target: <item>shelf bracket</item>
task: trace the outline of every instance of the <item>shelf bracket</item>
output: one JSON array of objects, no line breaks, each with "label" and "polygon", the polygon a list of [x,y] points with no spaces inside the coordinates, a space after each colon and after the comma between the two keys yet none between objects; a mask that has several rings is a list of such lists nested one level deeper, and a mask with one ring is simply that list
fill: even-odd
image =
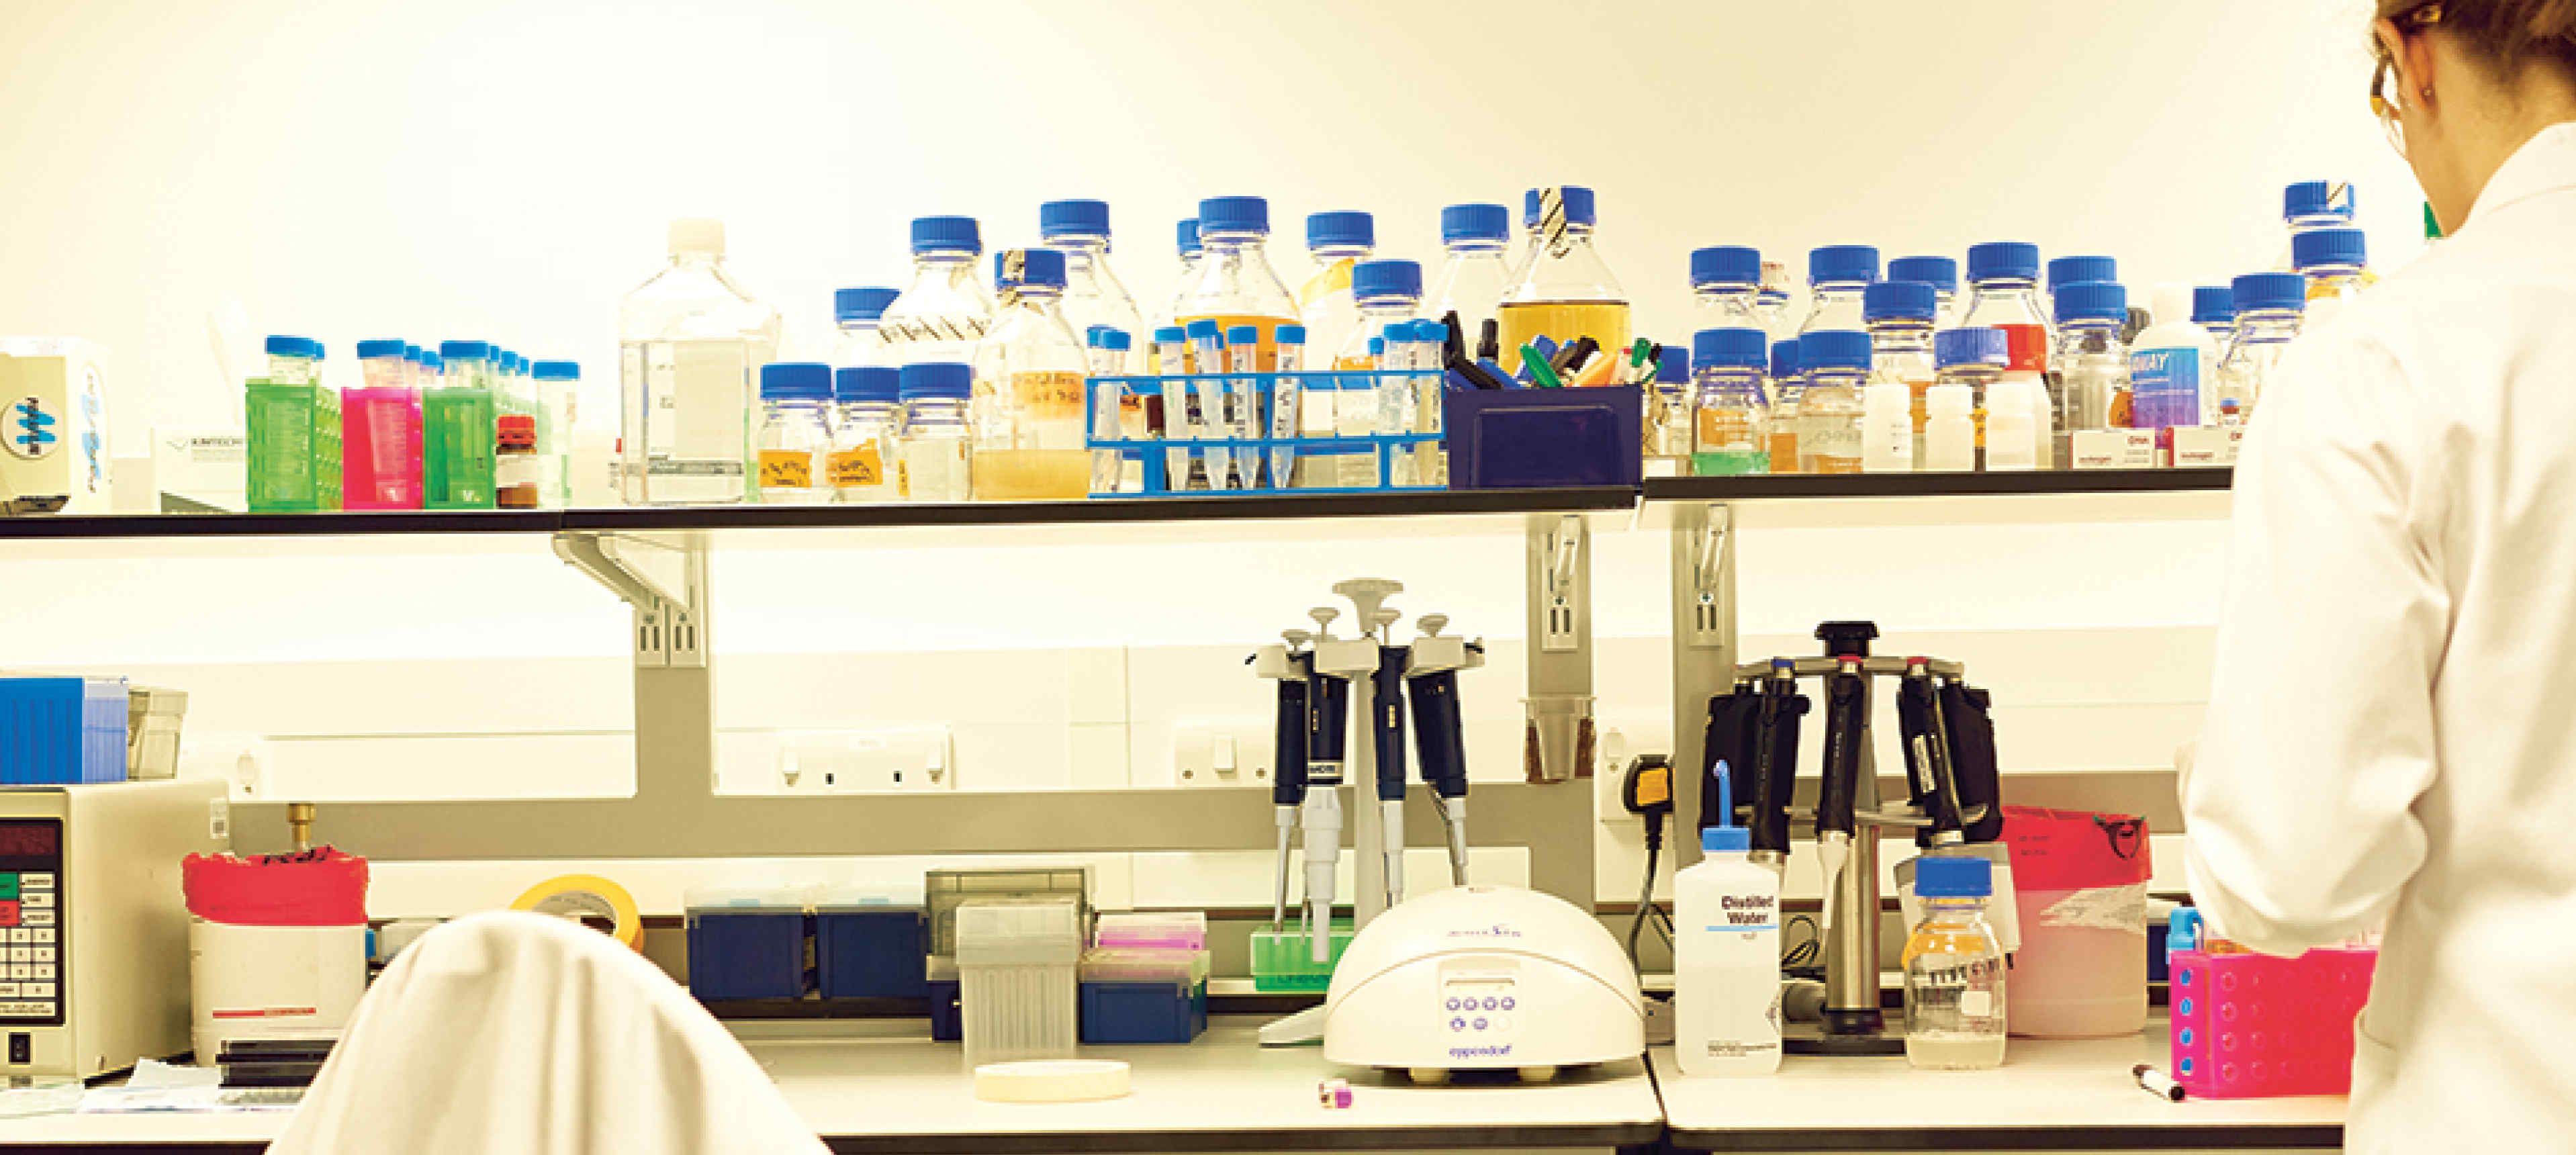
[{"label": "shelf bracket", "polygon": [[633,652],[637,667],[700,668],[707,666],[708,550],[703,534],[678,534],[676,540],[592,531],[561,531],[553,535],[552,546],[557,556],[629,604],[633,611]]},{"label": "shelf bracket", "polygon": [[1682,836],[1676,840],[1677,866],[1697,862],[1700,789],[1706,769],[1705,731],[1710,700],[1731,688],[1739,639],[1736,594],[1736,540],[1730,503],[1692,503],[1675,509],[1671,530],[1672,662],[1675,818]]},{"label": "shelf bracket", "polygon": [[1595,742],[1589,522],[1580,514],[1537,514],[1527,518],[1527,581],[1525,593],[1532,643],[1528,659],[1524,775],[1530,782],[1562,782],[1592,776]]}]

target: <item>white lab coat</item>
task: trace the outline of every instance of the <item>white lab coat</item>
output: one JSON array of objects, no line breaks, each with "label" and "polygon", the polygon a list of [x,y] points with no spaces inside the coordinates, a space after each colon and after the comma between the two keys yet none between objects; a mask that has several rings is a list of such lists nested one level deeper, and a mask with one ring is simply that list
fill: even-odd
[{"label": "white lab coat", "polygon": [[653,964],[606,935],[551,916],[496,911],[463,918],[426,933],[395,960],[355,1010],[350,1027],[270,1155],[479,1155],[507,1152],[529,1155],[819,1155],[826,1150],[735,1038]]},{"label": "white lab coat", "polygon": [[2576,799],[2576,121],[2538,133],[2494,175],[2457,233],[2298,340],[2259,400],[2236,479],[2234,522],[2210,707],[2199,759],[2183,786],[2192,891],[2218,933],[2272,954],[2329,944],[2388,921],[2372,996],[2358,1026],[2347,1143],[2359,1152],[2576,1150]]}]

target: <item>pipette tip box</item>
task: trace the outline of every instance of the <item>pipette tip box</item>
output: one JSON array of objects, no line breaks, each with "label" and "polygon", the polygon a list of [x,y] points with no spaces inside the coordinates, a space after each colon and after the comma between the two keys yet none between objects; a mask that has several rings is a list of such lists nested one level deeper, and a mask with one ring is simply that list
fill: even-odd
[{"label": "pipette tip box", "polygon": [[1078,967],[1081,1006],[1080,1039],[1086,1045],[1163,1044],[1193,1042],[1207,1027],[1206,984],[1210,961],[1205,951],[1107,948],[1086,952]]},{"label": "pipette tip box", "polygon": [[51,677],[0,675],[0,785],[56,785],[124,781],[128,775],[128,685],[119,678]]},{"label": "pipette tip box", "polygon": [[702,1000],[789,999],[803,997],[812,977],[809,919],[802,896],[787,894],[707,892],[689,894],[685,899],[690,993]]},{"label": "pipette tip box", "polygon": [[818,989],[823,998],[924,998],[929,994],[926,976],[926,916],[921,906],[863,903],[817,903],[814,916]]},{"label": "pipette tip box", "polygon": [[1311,939],[1305,928],[1255,930],[1250,936],[1251,966],[1256,992],[1322,992],[1329,989],[1333,968],[1357,933],[1346,921],[1336,920],[1330,929],[1329,962],[1318,963],[1313,960]]},{"label": "pipette tip box", "polygon": [[2367,998],[2378,952],[2370,949],[2324,949],[2290,959],[2243,953],[2176,952],[2171,961],[2170,1022],[2173,1077],[2193,1098],[2222,1099],[2344,1094],[2349,1091],[2355,1020]]}]

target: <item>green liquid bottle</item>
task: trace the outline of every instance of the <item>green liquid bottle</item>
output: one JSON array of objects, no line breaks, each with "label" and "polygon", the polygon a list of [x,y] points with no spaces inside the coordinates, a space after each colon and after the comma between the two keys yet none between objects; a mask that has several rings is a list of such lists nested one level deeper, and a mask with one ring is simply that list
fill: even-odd
[{"label": "green liquid bottle", "polygon": [[475,387],[442,387],[423,391],[423,446],[424,508],[442,510],[495,509],[496,404],[492,390]]},{"label": "green liquid bottle", "polygon": [[247,504],[252,512],[302,512],[335,511],[341,509],[342,426],[338,391],[310,382],[279,382],[265,377],[246,382]]}]

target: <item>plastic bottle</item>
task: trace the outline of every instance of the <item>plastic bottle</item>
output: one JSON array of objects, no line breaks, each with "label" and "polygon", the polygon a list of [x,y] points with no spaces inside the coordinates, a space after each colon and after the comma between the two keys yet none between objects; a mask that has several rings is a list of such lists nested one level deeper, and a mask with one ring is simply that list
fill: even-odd
[{"label": "plastic bottle", "polygon": [[1501,363],[1507,372],[1518,373],[1521,348],[1543,334],[1563,345],[1588,335],[1605,351],[1621,351],[1630,348],[1631,321],[1629,301],[1592,242],[1597,219],[1594,191],[1577,185],[1535,190],[1536,212],[1524,214],[1534,219],[1531,251],[1521,275],[1497,310],[1501,342]]},{"label": "plastic bottle", "polygon": [[822,465],[831,440],[828,418],[832,397],[832,369],[822,363],[772,363],[761,368],[762,422],[758,432],[758,499],[762,504],[808,505],[828,503],[832,495]]},{"label": "plastic bottle", "polygon": [[978,261],[984,252],[977,220],[962,216],[928,216],[910,222],[910,243],[915,265],[911,281],[881,315],[880,328],[889,359],[902,364],[930,362],[970,362],[976,345],[990,328],[993,308],[978,277]]},{"label": "plastic bottle", "polygon": [[1985,392],[1999,378],[2009,360],[2008,339],[2001,331],[1989,328],[1959,328],[1938,331],[1934,338],[1937,381],[1928,393],[1924,468],[1928,471],[1967,472],[1981,467]]},{"label": "plastic bottle", "polygon": [[[1267,201],[1256,196],[1232,196],[1204,199],[1200,205],[1200,236],[1203,249],[1196,281],[1177,308],[1181,325],[1200,319],[1215,321],[1221,330],[1251,324],[1263,334],[1256,353],[1258,371],[1271,372],[1275,364],[1275,330],[1278,325],[1298,323],[1296,306],[1271,264],[1265,248],[1270,229]],[[1198,366],[1199,372],[1223,372],[1223,366]]]},{"label": "plastic bottle", "polygon": [[2219,367],[2216,424],[2229,427],[2247,423],[2260,400],[2264,383],[2284,351],[2301,330],[2306,299],[2305,280],[2295,273],[2257,273],[2236,277],[2230,286],[2237,311],[2236,333]]},{"label": "plastic bottle", "polygon": [[541,466],[537,449],[537,421],[529,414],[502,414],[496,419],[495,508],[509,510],[534,510],[541,505]]},{"label": "plastic bottle", "polygon": [[2047,302],[2051,318],[2055,316],[2055,296],[2064,285],[2084,282],[2119,282],[2116,259],[2108,256],[2078,255],[2050,258],[2045,265]]},{"label": "plastic bottle", "polygon": [[972,483],[968,411],[974,378],[973,367],[961,362],[924,362],[904,366],[899,373],[899,391],[904,407],[896,482],[904,500],[913,502],[963,502],[975,496]]},{"label": "plastic bottle", "polygon": [[1792,338],[1773,342],[1770,351],[1770,419],[1766,457],[1772,474],[1793,474],[1800,470],[1800,403],[1803,386],[1799,365],[1800,348],[1798,339]]},{"label": "plastic bottle", "polygon": [[2315,229],[2298,235],[2293,240],[2293,260],[2298,272],[2307,280],[2306,324],[2321,325],[2338,313],[2368,285],[2366,234],[2356,228]]},{"label": "plastic bottle", "polygon": [[[1151,322],[1151,331],[1180,327],[1178,319],[1180,304],[1196,286],[1203,250],[1199,237],[1199,220],[1193,217],[1181,219],[1176,226],[1176,242],[1179,264],[1169,305],[1159,310]],[[1157,375],[1175,375],[1190,372],[1189,357],[1184,343],[1180,362],[1163,361],[1164,346],[1157,340],[1147,353],[1148,372]]]},{"label": "plastic bottle", "polygon": [[1870,370],[1870,338],[1866,332],[1854,330],[1818,330],[1803,334],[1799,340],[1799,361],[1805,384],[1800,401],[1798,444],[1801,474],[1856,474],[1861,472],[1862,385]]},{"label": "plastic bottle", "polygon": [[[1872,372],[1864,394],[1864,469],[1871,472],[1894,471],[1892,459],[1885,456],[1885,446],[1892,445],[1894,434],[1883,427],[1868,425],[1869,391],[1886,384],[1902,388],[1906,400],[1907,469],[1920,468],[1922,432],[1928,419],[1927,394],[1937,375],[1931,344],[1938,304],[1938,291],[1927,282],[1893,279],[1870,284],[1864,292],[1864,312],[1872,342]],[[1868,462],[1873,450],[1880,451],[1882,463],[1874,468]]]},{"label": "plastic bottle", "polygon": [[888,349],[881,327],[882,315],[900,294],[900,290],[890,287],[849,287],[834,292],[834,311],[837,331],[832,362],[836,369],[887,363]]},{"label": "plastic bottle", "polygon": [[[444,341],[438,353],[444,370],[439,386],[423,391],[423,507],[427,509],[490,509],[495,503],[496,404],[488,367],[489,345],[479,341]],[[709,371],[712,375],[735,350],[724,345],[708,352]],[[665,364],[649,350],[644,356],[650,364]],[[735,480],[739,483],[740,451],[736,451]]]},{"label": "plastic bottle", "polygon": [[2126,288],[2114,282],[2080,281],[2059,285],[2053,296],[2058,331],[2053,356],[2059,380],[2054,460],[2064,466],[2073,464],[2072,439],[2074,432],[2128,427],[2130,414],[2124,411],[2114,423],[2114,409],[2129,401],[2128,347],[2121,336],[2128,312]]},{"label": "plastic bottle", "polygon": [[1770,867],[1749,860],[1749,829],[1724,824],[1701,831],[1702,860],[1675,874],[1675,1060],[1687,1076],[1747,1076],[1775,1073],[1781,1060],[1779,875]]},{"label": "plastic bottle", "polygon": [[1989,1069],[2002,1065],[2006,1047],[2006,981],[2003,953],[1984,912],[1992,890],[1990,861],[1982,857],[1924,857],[1916,859],[1915,892],[1925,911],[1910,935],[1903,950],[1906,1053],[1910,1065],[1920,1069],[1957,1070]]},{"label": "plastic bottle", "polygon": [[669,266],[623,298],[620,313],[621,369],[621,475],[624,498],[630,504],[698,504],[744,501],[756,366],[774,360],[781,332],[778,313],[735,284],[724,269],[724,228],[718,220],[686,219],[673,222],[668,231]]},{"label": "plastic bottle", "polygon": [[[1268,436],[1275,439],[1295,438],[1301,434],[1306,392],[1299,380],[1290,375],[1303,371],[1306,333],[1302,325],[1280,326],[1275,335],[1277,373],[1284,375],[1274,381],[1270,405]],[[1299,484],[1296,471],[1297,453],[1293,447],[1275,447],[1270,452],[1270,483],[1275,488],[1290,488]]]},{"label": "plastic bottle", "polygon": [[1696,249],[1690,255],[1690,279],[1696,306],[1695,319],[1702,330],[1728,328],[1764,328],[1760,302],[1762,261],[1758,250],[1743,246],[1715,246]]},{"label": "plastic bottle", "polygon": [[397,340],[370,340],[357,343],[363,385],[344,391],[342,403],[343,507],[352,510],[400,510],[421,508],[421,400],[405,344]]},{"label": "plastic bottle", "polygon": [[2155,323],[2136,337],[2128,357],[2131,403],[2128,424],[2133,428],[2158,430],[2214,424],[2216,391],[2213,387],[2219,362],[2219,349],[2192,306],[2207,302],[2209,291],[2176,284],[2158,287],[2154,303]]},{"label": "plastic bottle", "polygon": [[1957,319],[1956,295],[1959,282],[1959,263],[1949,256],[1919,256],[1898,257],[1887,262],[1885,277],[1887,281],[1924,283],[1933,287],[1936,303],[1935,328],[1956,327]]},{"label": "plastic bottle", "polygon": [[1425,294],[1428,315],[1439,319],[1455,312],[1463,329],[1459,337],[1472,349],[1486,321],[1494,319],[1503,294],[1512,284],[1511,271],[1505,258],[1509,223],[1508,210],[1501,204],[1474,203],[1447,206],[1440,213],[1441,238],[1447,255]]},{"label": "plastic bottle", "polygon": [[1306,245],[1312,268],[1295,292],[1299,316],[1309,333],[1339,349],[1355,328],[1375,329],[1359,322],[1352,282],[1355,265],[1368,260],[1374,249],[1374,218],[1367,212],[1343,210],[1314,213],[1306,217]]},{"label": "plastic bottle", "polygon": [[[2221,353],[2233,342],[2235,328],[2235,309],[2232,288],[2226,285],[2197,287],[2192,290],[2190,320],[2201,327]],[[2215,361],[2204,365],[2205,371],[2215,373]]]},{"label": "plastic bottle", "polygon": [[1813,301],[1809,312],[1798,330],[1801,335],[1822,330],[1864,332],[1867,324],[1863,311],[1863,294],[1868,284],[1879,279],[1879,255],[1876,247],[1865,245],[1830,245],[1812,249],[1809,256],[1809,280]]},{"label": "plastic bottle", "polygon": [[579,364],[571,361],[538,361],[529,366],[538,404],[538,449],[541,473],[541,506],[552,508],[567,507],[571,502],[572,466],[572,444],[578,416]]},{"label": "plastic bottle", "polygon": [[[1066,283],[1061,309],[1068,324],[1080,335],[1093,325],[1105,325],[1132,334],[1143,330],[1143,320],[1135,300],[1108,264],[1111,241],[1109,209],[1105,201],[1076,199],[1047,202],[1038,209],[1042,243],[1064,254]],[[1119,374],[1142,372],[1142,359],[1130,347],[1129,356],[1121,358],[1112,371]]]},{"label": "plastic bottle", "polygon": [[265,342],[267,365],[266,379],[270,384],[281,385],[313,384],[319,381],[320,343],[311,339],[288,335],[270,335]]},{"label": "plastic bottle", "polygon": [[1082,344],[1060,310],[1067,277],[1065,254],[1051,248],[997,251],[994,255],[994,287],[998,296],[993,323],[975,350],[973,490],[976,500],[1070,500],[1087,496],[1092,484],[1092,460],[1086,442],[1085,356]]},{"label": "plastic bottle", "polygon": [[895,481],[896,437],[900,427],[900,371],[892,366],[864,365],[837,369],[834,374],[833,395],[836,407],[823,477],[836,504],[865,504],[891,501],[901,496]]},{"label": "plastic bottle", "polygon": [[[2030,457],[2036,468],[2053,468],[2054,404],[2046,382],[2051,335],[2048,316],[2041,307],[2037,288],[2041,267],[2038,246],[2019,242],[1991,242],[1970,247],[1967,274],[1972,293],[1960,325],[1967,328],[1990,327],[2005,332],[2010,359],[2003,375],[2028,387],[2006,391],[2009,398],[2029,397],[2039,406],[2026,421],[2015,415],[2006,421],[2034,440]],[[1992,454],[1995,403],[1990,397],[1980,406],[1985,414],[1981,444]],[[2018,450],[2007,450],[2006,461],[2021,460]]]}]

